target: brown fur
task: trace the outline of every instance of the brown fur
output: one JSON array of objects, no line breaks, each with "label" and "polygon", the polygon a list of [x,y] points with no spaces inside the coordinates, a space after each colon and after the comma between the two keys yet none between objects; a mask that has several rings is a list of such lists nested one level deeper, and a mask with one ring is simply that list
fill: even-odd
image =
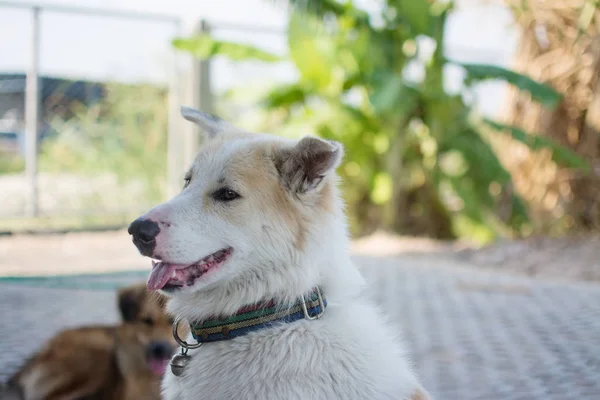
[{"label": "brown fur", "polygon": [[9,382],[9,392],[0,398],[31,400],[35,399],[56,400],[109,400],[160,399],[160,378],[147,367],[146,354],[148,346],[152,341],[169,342],[175,351],[175,344],[171,334],[171,320],[164,311],[164,299],[158,295],[148,293],[144,285],[140,284],[121,289],[118,294],[118,305],[124,323],[116,326],[90,326],[62,331],[52,338]]},{"label": "brown fur", "polygon": [[421,389],[418,389],[415,393],[409,400],[431,400],[431,397]]}]

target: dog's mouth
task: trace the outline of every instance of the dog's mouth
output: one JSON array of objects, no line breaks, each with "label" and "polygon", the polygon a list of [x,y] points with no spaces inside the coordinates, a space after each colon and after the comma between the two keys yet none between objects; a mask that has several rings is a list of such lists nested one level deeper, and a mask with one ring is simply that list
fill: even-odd
[{"label": "dog's mouth", "polygon": [[170,291],[185,287],[192,286],[197,280],[208,272],[217,268],[224,264],[232,253],[233,248],[227,248],[218,251],[207,256],[197,262],[188,265],[174,264],[163,261],[157,262],[152,261],[153,267],[147,282],[147,286],[149,290],[163,290]]}]

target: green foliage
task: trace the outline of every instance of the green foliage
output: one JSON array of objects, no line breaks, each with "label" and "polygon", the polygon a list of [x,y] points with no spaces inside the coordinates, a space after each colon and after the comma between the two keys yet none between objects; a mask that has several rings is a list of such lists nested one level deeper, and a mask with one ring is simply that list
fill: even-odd
[{"label": "green foliage", "polygon": [[588,31],[588,29],[593,22],[597,11],[600,9],[600,1],[596,0],[585,0],[582,8],[578,22],[578,27],[579,35],[583,34]]},{"label": "green foliage", "polygon": [[374,89],[370,96],[370,101],[375,113],[382,115],[391,112],[406,114],[417,104],[416,98],[419,93],[405,84],[404,80],[400,74],[386,73],[380,73],[374,81]]},{"label": "green foliage", "polygon": [[318,22],[307,17],[297,14],[293,14],[288,29],[288,43],[291,58],[301,75],[301,82],[307,85],[314,91],[324,91],[332,82],[334,72],[331,68],[331,64],[335,62],[334,58],[336,49],[334,44],[324,33],[322,28]]},{"label": "green foliage", "polygon": [[142,181],[144,192],[144,201],[153,202],[164,200],[165,188],[167,121],[167,99],[165,90],[148,85],[132,86],[113,84],[106,89],[107,96],[103,101],[89,108],[83,107],[74,107],[75,117],[66,120],[58,119],[51,121],[52,127],[59,135],[43,142],[40,157],[40,166],[42,171],[58,171],[94,174],[105,172],[116,175],[122,183],[134,179]]},{"label": "green foliage", "polygon": [[[456,95],[445,92],[443,70],[450,61],[444,57],[444,26],[453,6],[453,1],[407,0],[386,0],[377,22],[350,1],[289,0],[296,10],[291,16],[288,34],[289,55],[299,74],[298,81],[274,88],[261,99],[263,107],[274,115],[284,115],[284,134],[294,136],[311,133],[343,142],[346,149],[345,161],[340,170],[344,180],[345,195],[355,232],[360,233],[377,226],[391,227],[405,233],[424,233],[447,238],[446,225],[451,227],[451,234],[486,242],[498,235],[518,235],[528,220],[527,206],[511,189],[511,178],[487,140],[481,123],[475,124],[476,109],[463,101],[463,93]],[[467,71],[462,91],[468,92],[476,83],[486,79],[500,79],[530,93],[533,99],[548,107],[555,107],[561,100],[561,95],[549,87],[515,72],[493,65],[459,64]],[[557,162],[578,168],[585,166],[571,152],[540,137],[486,120],[488,127],[503,131],[534,149],[549,148]],[[435,50],[429,58],[424,58],[419,40],[423,35],[435,41]],[[424,71],[424,79],[414,80],[406,75],[408,65],[420,65]]]},{"label": "green foliage", "polygon": [[307,98],[308,92],[304,87],[295,83],[290,85],[286,85],[273,89],[264,99],[264,106],[271,109],[281,107],[287,104],[290,105],[304,102]]},{"label": "green foliage", "polygon": [[243,60],[253,59],[265,62],[270,62],[279,61],[279,57],[252,46],[216,40],[208,35],[200,35],[190,38],[177,38],[172,41],[173,46],[180,50],[188,52],[201,59],[207,59],[218,55],[222,55],[236,61]]},{"label": "green foliage", "polygon": [[431,15],[429,2],[425,1],[401,0],[397,0],[390,3],[395,3],[397,11],[396,11],[408,24],[415,34],[428,34],[432,17]]},{"label": "green foliage", "polygon": [[25,167],[25,163],[22,157],[10,154],[5,154],[0,150],[0,174],[17,173],[23,171]]},{"label": "green foliage", "polygon": [[464,67],[467,73],[466,80],[468,84],[473,84],[483,80],[492,79],[498,79],[507,81],[521,90],[529,92],[532,97],[535,101],[539,102],[548,108],[552,109],[556,107],[562,99],[562,95],[550,87],[546,85],[537,82],[526,76],[510,70],[497,66],[482,64],[458,64]]},{"label": "green foliage", "polygon": [[508,132],[514,140],[518,141],[526,145],[532,150],[549,149],[552,153],[552,157],[553,161],[562,166],[570,168],[580,169],[584,171],[589,171],[590,167],[589,162],[568,148],[560,145],[549,139],[538,135],[529,134],[521,129],[496,122],[485,118],[484,122],[495,130],[502,132]]}]

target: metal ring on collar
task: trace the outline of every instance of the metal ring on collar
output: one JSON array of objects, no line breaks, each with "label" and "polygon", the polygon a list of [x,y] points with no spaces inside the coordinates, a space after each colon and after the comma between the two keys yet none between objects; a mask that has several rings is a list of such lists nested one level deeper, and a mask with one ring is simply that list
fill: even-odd
[{"label": "metal ring on collar", "polygon": [[313,320],[321,318],[324,313],[325,309],[325,304],[319,287],[315,287],[316,290],[318,298],[318,302],[320,309],[317,315],[311,316],[308,311],[307,304],[307,300],[306,300],[304,295],[301,296],[302,300],[301,304],[304,315],[304,317],[308,320]]},{"label": "metal ring on collar", "polygon": [[173,324],[173,336],[176,342],[183,348],[187,350],[200,348],[204,343],[200,342],[197,342],[197,344],[189,344],[184,340],[183,340],[179,337],[178,332],[177,333],[179,323],[181,319],[181,317],[177,317]]}]

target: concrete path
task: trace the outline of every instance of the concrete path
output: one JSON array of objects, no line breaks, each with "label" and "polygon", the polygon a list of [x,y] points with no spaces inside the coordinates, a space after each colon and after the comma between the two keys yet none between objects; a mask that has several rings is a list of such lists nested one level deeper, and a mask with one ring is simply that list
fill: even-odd
[{"label": "concrete path", "polygon": [[[378,257],[356,256],[369,283],[372,297],[383,306],[403,333],[417,370],[427,387],[437,399],[464,400],[600,399],[600,286],[581,283],[556,283],[492,272],[482,272],[445,262],[441,266],[439,257]],[[0,282],[0,381],[9,376],[26,357],[59,329],[82,324],[114,321],[116,317],[114,291],[30,287]],[[116,283],[123,284],[136,278],[128,276]]]}]

